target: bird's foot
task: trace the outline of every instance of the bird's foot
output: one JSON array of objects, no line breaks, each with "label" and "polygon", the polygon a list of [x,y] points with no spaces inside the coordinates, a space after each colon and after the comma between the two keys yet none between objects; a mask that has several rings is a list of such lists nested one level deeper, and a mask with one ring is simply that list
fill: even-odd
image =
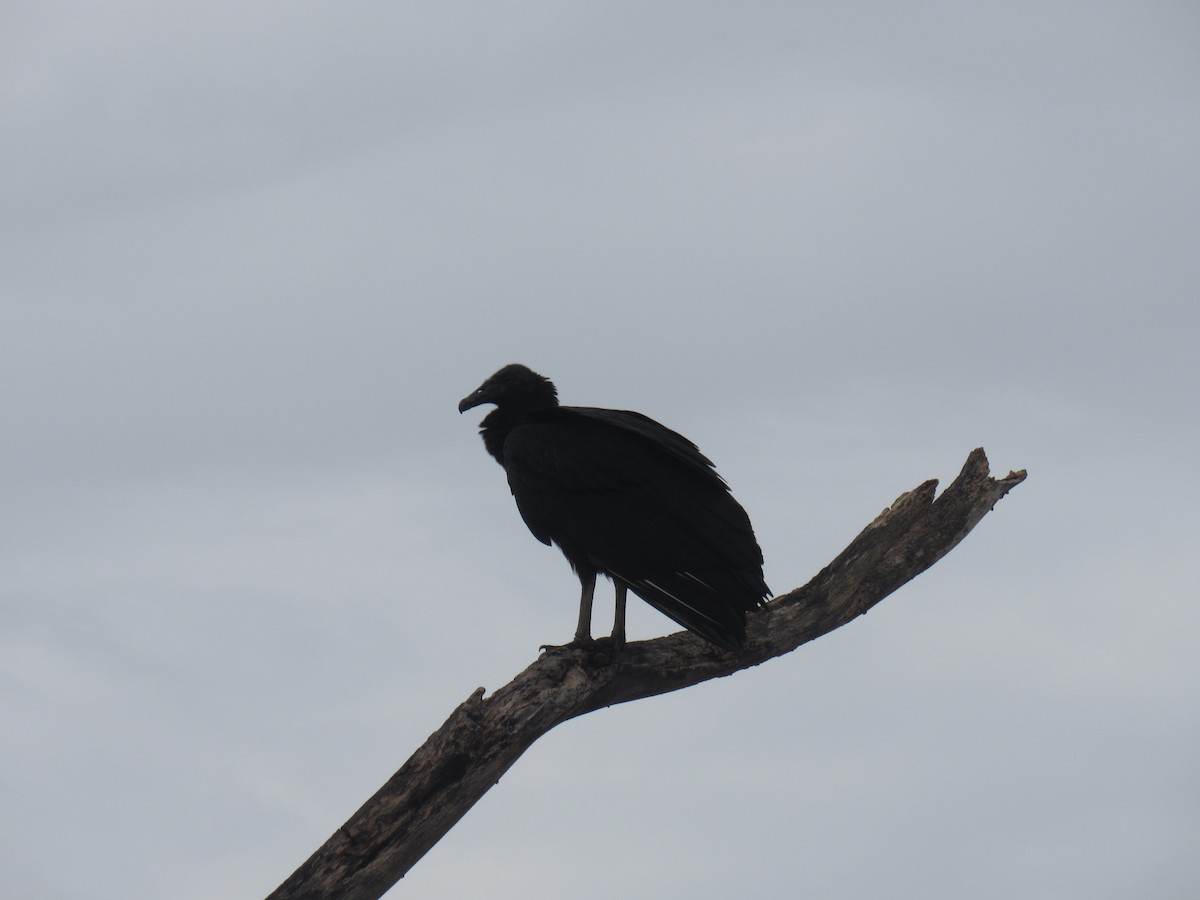
[{"label": "bird's foot", "polygon": [[542,652],[553,653],[566,653],[579,652],[592,656],[600,656],[610,659],[619,655],[624,649],[625,645],[623,641],[618,643],[610,636],[598,638],[576,638],[567,644],[557,645],[546,644],[539,647]]},{"label": "bird's foot", "polygon": [[595,638],[588,637],[586,638],[576,638],[568,643],[559,645],[549,644],[540,645],[540,650],[544,652],[567,652],[581,650],[590,650],[596,648],[599,642]]}]

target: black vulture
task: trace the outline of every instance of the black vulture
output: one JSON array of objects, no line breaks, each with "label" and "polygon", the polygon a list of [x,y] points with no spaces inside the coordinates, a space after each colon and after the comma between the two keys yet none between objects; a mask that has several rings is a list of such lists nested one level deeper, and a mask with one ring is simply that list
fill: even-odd
[{"label": "black vulture", "polygon": [[535,538],[560,548],[583,584],[579,620],[573,644],[590,644],[592,598],[598,572],[611,578],[616,587],[616,611],[612,640],[617,650],[623,646],[626,590],[631,591],[682,626],[723,649],[736,650],[745,642],[747,612],[761,606],[770,593],[762,574],[763,558],[749,519],[711,463],[691,441],[642,414],[623,410],[560,406],[554,383],[520,364],[503,367],[458,404],[460,413],[485,403],[497,406],[482,420],[480,432],[487,451],[503,466],[520,514]]}]

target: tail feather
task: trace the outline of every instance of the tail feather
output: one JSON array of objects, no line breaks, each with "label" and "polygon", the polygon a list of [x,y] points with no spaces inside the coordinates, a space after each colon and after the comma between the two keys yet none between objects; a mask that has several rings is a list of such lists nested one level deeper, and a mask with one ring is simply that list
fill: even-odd
[{"label": "tail feather", "polygon": [[732,651],[740,649],[745,644],[747,612],[762,605],[770,591],[760,577],[750,578],[741,572],[722,570],[664,573],[634,580],[621,578],[619,574],[613,574],[646,602],[685,628],[719,646]]}]

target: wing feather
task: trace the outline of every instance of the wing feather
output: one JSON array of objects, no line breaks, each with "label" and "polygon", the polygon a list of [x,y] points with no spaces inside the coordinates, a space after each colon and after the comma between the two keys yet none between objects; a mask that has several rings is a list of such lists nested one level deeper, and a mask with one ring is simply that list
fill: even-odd
[{"label": "wing feather", "polygon": [[770,594],[761,576],[762,556],[746,514],[707,460],[691,442],[642,415],[620,411],[560,407],[531,417],[507,434],[502,458],[521,517],[541,542],[557,544],[575,567],[590,566],[619,580],[652,605],[681,624],[725,646],[736,645],[744,636],[744,614]]}]

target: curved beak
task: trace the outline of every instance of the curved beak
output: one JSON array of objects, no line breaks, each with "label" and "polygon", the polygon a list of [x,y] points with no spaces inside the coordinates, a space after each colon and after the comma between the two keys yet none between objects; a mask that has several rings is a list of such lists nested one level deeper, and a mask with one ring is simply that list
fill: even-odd
[{"label": "curved beak", "polygon": [[458,407],[460,414],[470,409],[485,403],[490,402],[486,394],[485,386],[481,386],[459,402]]}]

